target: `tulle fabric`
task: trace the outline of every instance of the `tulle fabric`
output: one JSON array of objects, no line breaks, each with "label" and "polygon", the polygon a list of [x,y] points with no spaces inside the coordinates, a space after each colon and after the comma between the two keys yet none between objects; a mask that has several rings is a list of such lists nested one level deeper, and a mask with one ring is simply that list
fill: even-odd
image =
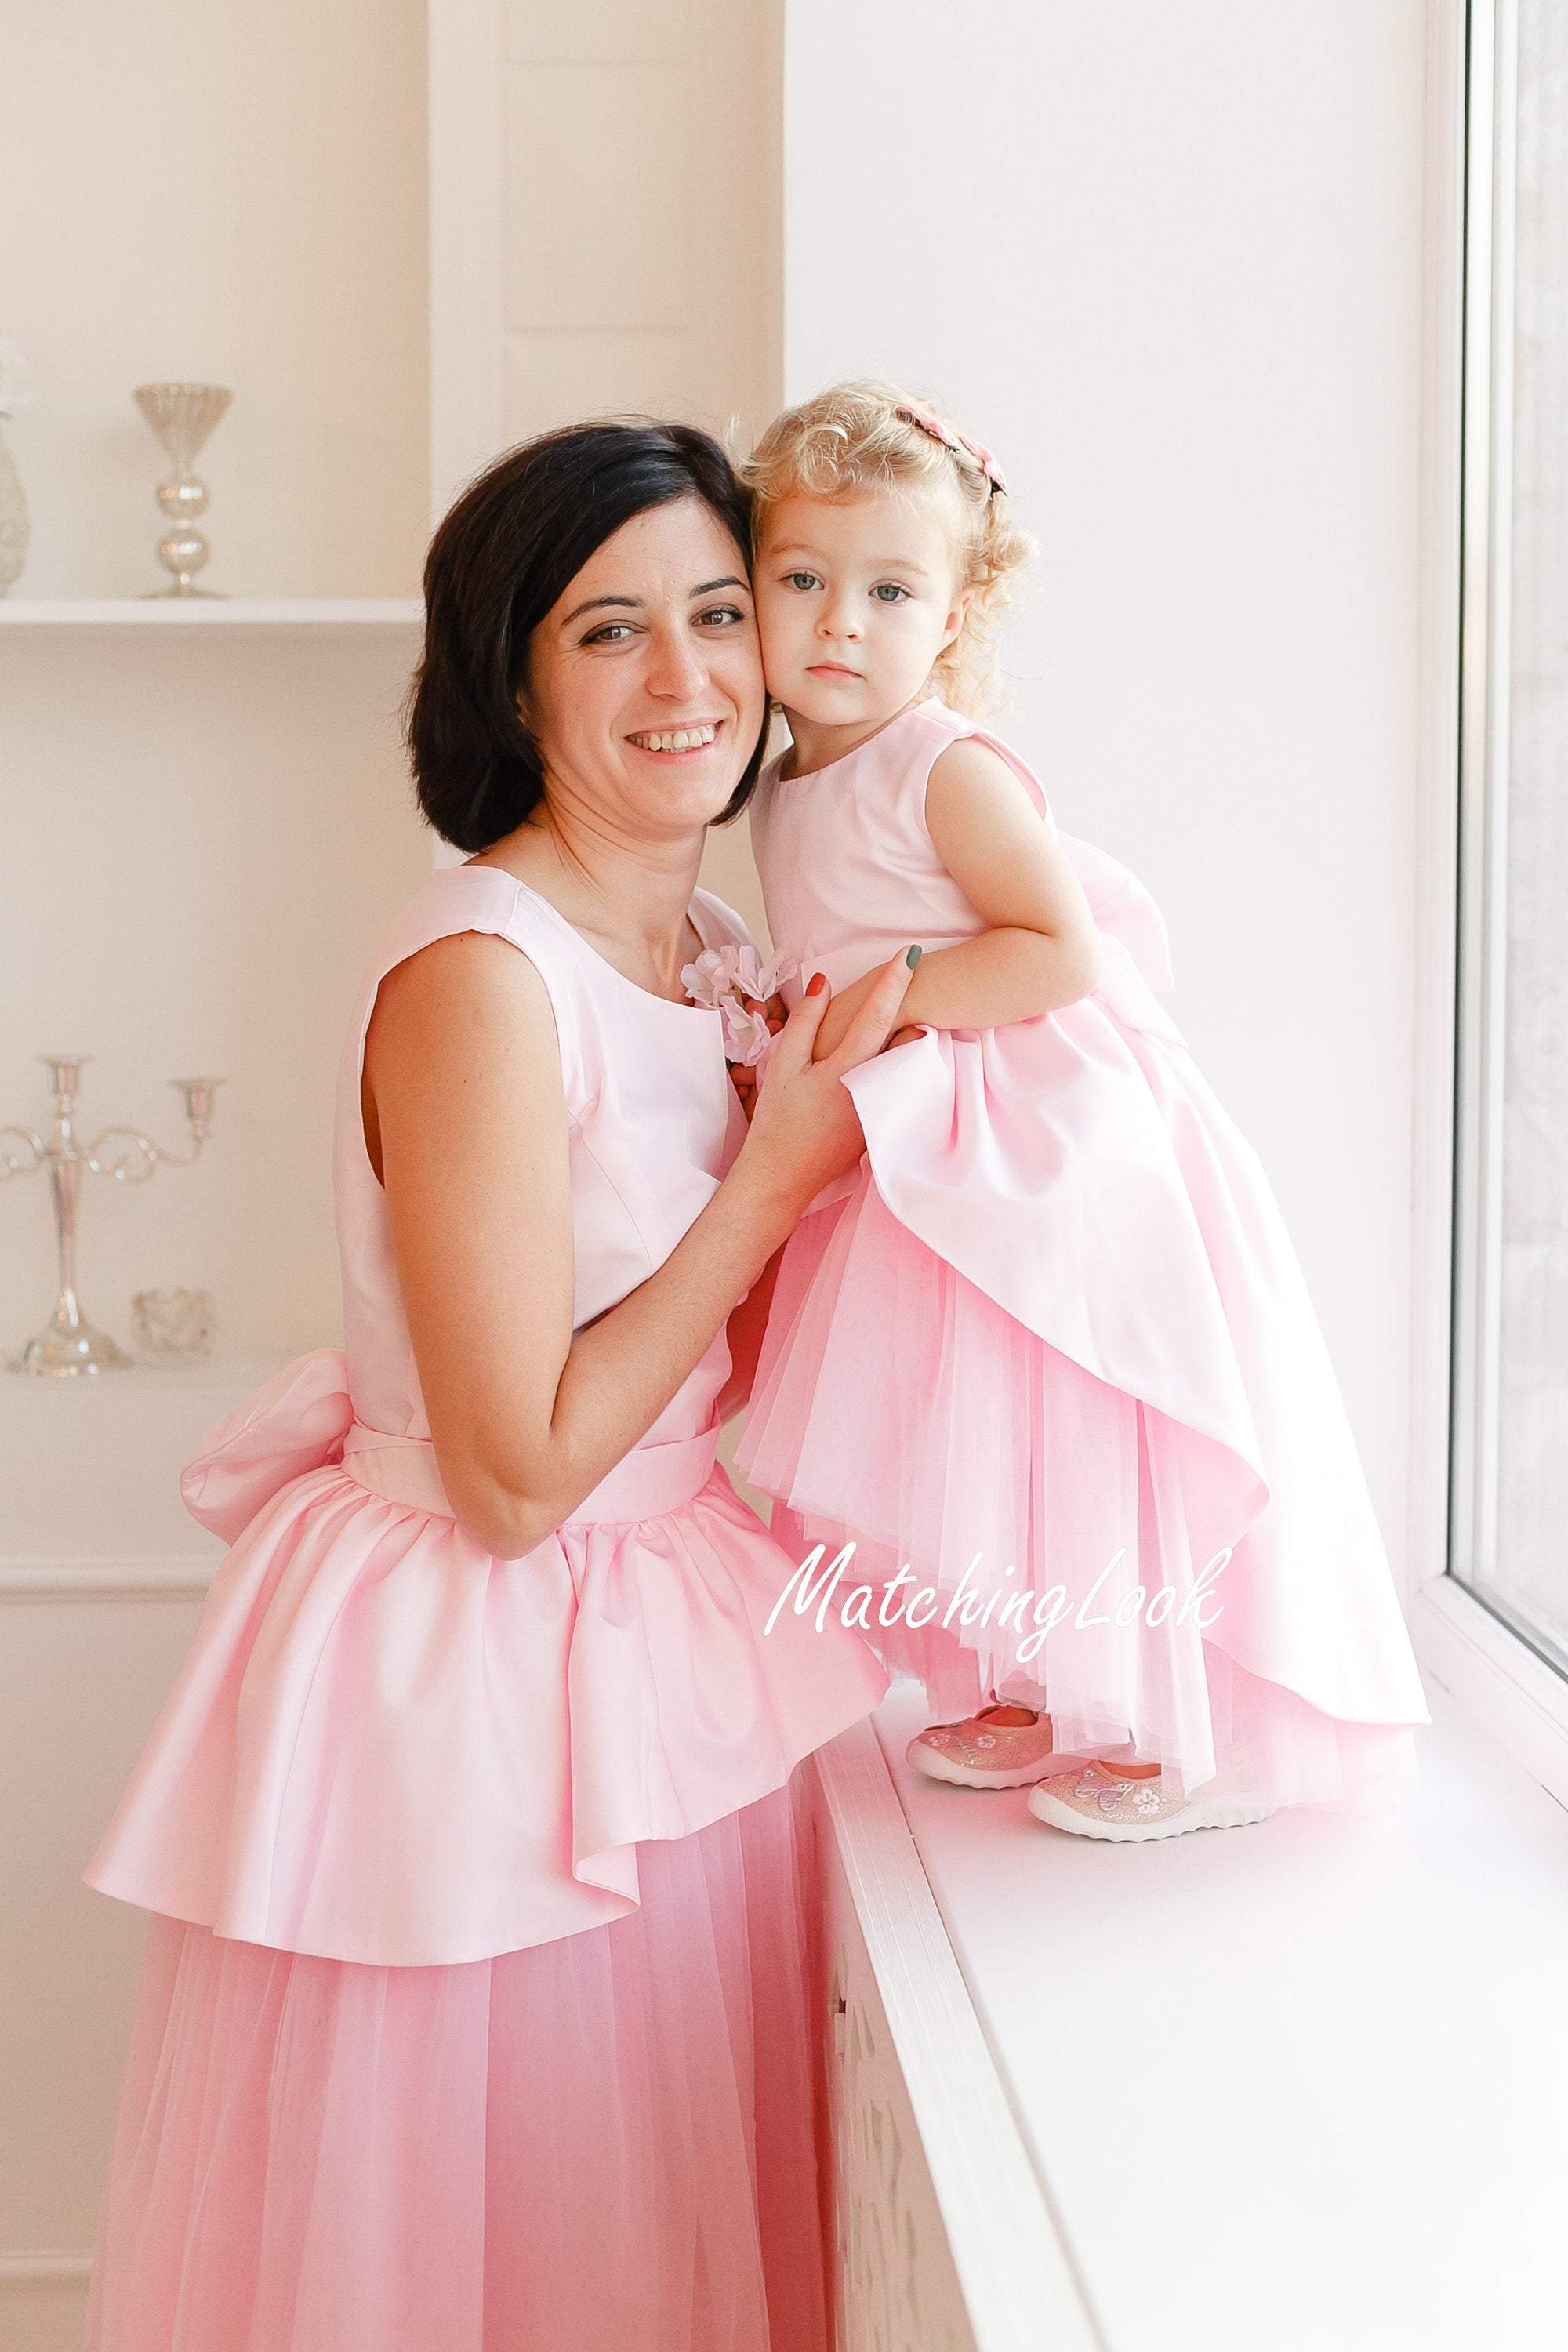
[{"label": "tulle fabric", "polygon": [[[847,1606],[890,1671],[919,1678],[938,1714],[966,1715],[994,1695],[1047,1707],[1061,1752],[1157,1763],[1184,1794],[1215,1784],[1279,1804],[1348,1805],[1371,1812],[1399,1810],[1416,1784],[1414,1739],[1405,1725],[1341,1719],[1246,1665],[1226,1647],[1225,1610],[1265,1568],[1247,1555],[1247,1519],[1218,1449],[1138,1398],[1100,1380],[1032,1332],[910,1234],[867,1180],[798,1225],[783,1259],[739,1465],[774,1502],[772,1530],[795,1562],[823,1543],[822,1574],[843,1545],[857,1547],[833,1591],[832,1615]],[[1036,1598],[1009,1622],[981,1618],[986,1598],[1019,1591]],[[862,1334],[876,1334],[877,1376],[868,1378]]]},{"label": "tulle fabric", "polygon": [[820,2171],[818,1876],[802,1773],[786,1786],[684,1838],[640,1848],[641,1908],[609,1925],[479,1961],[405,1969],[337,1961],[220,1937],[207,1927],[153,1916],[100,2233],[86,2352],[827,2352]]}]

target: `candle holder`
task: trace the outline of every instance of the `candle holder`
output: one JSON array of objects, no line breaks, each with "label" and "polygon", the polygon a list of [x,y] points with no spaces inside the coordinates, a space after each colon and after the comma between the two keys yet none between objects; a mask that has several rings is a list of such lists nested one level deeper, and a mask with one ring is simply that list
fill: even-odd
[{"label": "candle holder", "polygon": [[170,1080],[183,1096],[193,1144],[187,1152],[163,1150],[143,1133],[117,1124],[107,1128],[85,1150],[77,1142],[75,1103],[80,1071],[90,1055],[37,1056],[51,1074],[55,1124],[46,1139],[22,1127],[0,1127],[0,1179],[47,1169],[56,1220],[59,1297],[52,1318],[10,1364],[11,1370],[39,1377],[72,1378],[129,1368],[132,1360],[109,1335],[96,1328],[81,1312],[76,1291],[76,1238],[80,1181],[84,1171],[129,1184],[147,1181],[160,1164],[190,1165],[200,1154],[210,1129],[216,1077]]},{"label": "candle holder", "polygon": [[146,420],[174,462],[174,471],[158,483],[155,497],[171,527],[156,547],[159,560],[173,577],[173,585],[145,593],[153,597],[214,597],[221,593],[195,586],[195,576],[208,561],[208,541],[195,525],[207,505],[208,488],[193,469],[195,460],[233,398],[227,388],[205,384],[169,383],[139,386],[133,395]]}]

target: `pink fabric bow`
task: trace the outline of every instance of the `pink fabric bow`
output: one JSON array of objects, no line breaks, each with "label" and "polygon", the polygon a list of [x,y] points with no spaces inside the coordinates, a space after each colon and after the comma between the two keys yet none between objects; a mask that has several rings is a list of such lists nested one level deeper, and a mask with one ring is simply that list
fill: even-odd
[{"label": "pink fabric bow", "polygon": [[931,412],[911,402],[903,404],[896,413],[946,447],[955,450],[962,446],[971,454],[985,473],[994,490],[1006,491],[1006,481],[994,453],[964,433],[950,427]]}]

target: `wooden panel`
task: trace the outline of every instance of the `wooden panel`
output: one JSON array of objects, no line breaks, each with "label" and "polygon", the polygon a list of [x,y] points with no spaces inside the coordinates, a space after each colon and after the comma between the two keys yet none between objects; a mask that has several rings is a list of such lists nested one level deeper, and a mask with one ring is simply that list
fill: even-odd
[{"label": "wooden panel", "polygon": [[825,1855],[828,1937],[829,2081],[836,2231],[836,2326],[838,2352],[975,2352],[975,2346],[917,2126],[839,1855],[829,1839]]},{"label": "wooden panel", "polygon": [[815,1759],[821,1799],[820,1831],[829,1916],[827,1997],[838,2042],[831,2056],[843,2352],[1103,2352],[1103,2344],[1027,2150],[917,1852],[869,1720],[832,1741]]}]

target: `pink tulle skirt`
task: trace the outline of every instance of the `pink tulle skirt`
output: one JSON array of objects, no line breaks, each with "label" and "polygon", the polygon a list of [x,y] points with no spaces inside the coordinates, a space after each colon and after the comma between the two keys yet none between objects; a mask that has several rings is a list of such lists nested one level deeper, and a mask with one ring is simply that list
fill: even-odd
[{"label": "pink tulle skirt", "polygon": [[[1405,1723],[1342,1717],[1241,1662],[1214,1622],[1229,1609],[1245,1619],[1275,1572],[1270,1523],[1250,1529],[1234,1464],[1187,1427],[1094,1375],[1038,1337],[907,1230],[865,1177],[846,1196],[801,1221],[784,1255],[737,1464],[774,1502],[771,1529],[795,1561],[821,1541],[826,1569],[841,1545],[857,1546],[834,1592],[837,1612],[860,1585],[873,1593],[854,1618],[891,1670],[918,1677],[938,1714],[966,1715],[994,1695],[1047,1708],[1060,1753],[1154,1762],[1184,1794],[1215,1785],[1272,1802],[1397,1811],[1415,1787],[1415,1747]],[[1325,1558],[1364,1538],[1359,1521],[1342,1536],[1327,1511],[1317,1519]],[[1037,1595],[1029,1611],[1005,1621],[999,1605],[1014,1591]],[[1375,1661],[1386,1634],[1381,1618],[1364,1627],[1365,1650]],[[922,1584],[937,1593],[935,1612],[910,1605]],[[1339,1635],[1352,1650],[1364,1636],[1352,1620]],[[1205,1570],[1229,1546],[1235,1557],[1205,1580]],[[1387,1580],[1380,1549],[1369,1575]],[[1291,1494],[1289,1525],[1306,1516]]]},{"label": "pink tulle skirt", "polygon": [[639,1847],[640,1909],[608,1925],[472,1963],[401,1968],[346,1963],[216,1937],[209,1928],[153,1915],[100,2233],[87,2352],[826,2352],[816,1864],[801,1771],[789,1785],[682,1839]]}]

